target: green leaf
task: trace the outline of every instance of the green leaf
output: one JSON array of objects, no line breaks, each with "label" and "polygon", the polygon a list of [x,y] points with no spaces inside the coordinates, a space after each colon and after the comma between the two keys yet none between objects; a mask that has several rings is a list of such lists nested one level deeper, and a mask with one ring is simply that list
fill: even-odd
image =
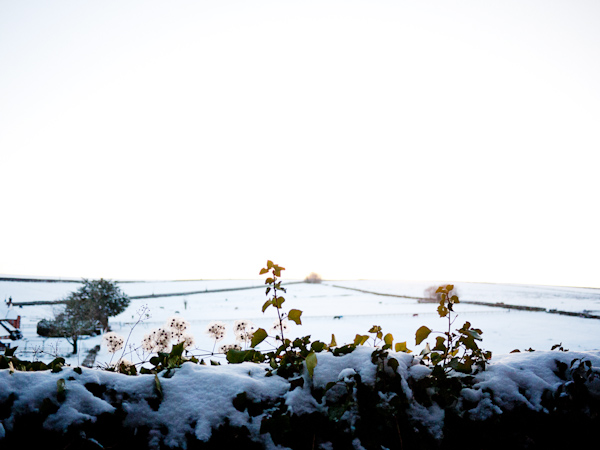
[{"label": "green leaf", "polygon": [[313,343],[312,341],[311,348],[312,350],[317,353],[321,352],[325,349],[326,345],[326,344],[320,341],[314,341]]},{"label": "green leaf", "polygon": [[388,345],[391,347],[393,343],[393,336],[391,333],[387,333],[384,337],[383,339],[386,345]]},{"label": "green leaf", "polygon": [[388,366],[394,370],[396,373],[399,366],[399,361],[394,358],[389,358],[387,361]]},{"label": "green leaf", "polygon": [[57,400],[62,403],[66,398],[66,384],[65,380],[62,378],[57,380]]},{"label": "green leaf", "polygon": [[174,345],[170,353],[170,359],[172,358],[177,359],[181,358],[184,348],[184,342],[181,342],[181,343]]},{"label": "green leaf", "polygon": [[332,334],[331,344],[330,342],[329,347],[336,347],[337,345],[336,338],[335,340],[335,336],[336,335]]},{"label": "green leaf", "polygon": [[278,309],[280,309],[282,305],[285,302],[285,298],[283,297],[277,297],[272,300],[273,307],[274,306]]},{"label": "green leaf", "polygon": [[288,319],[294,322],[298,325],[302,325],[301,319],[302,311],[301,311],[297,309],[293,309],[289,311],[288,315]]},{"label": "green leaf", "polygon": [[369,331],[371,333],[376,333],[381,332],[381,327],[376,325],[373,325]]},{"label": "green leaf", "polygon": [[395,346],[395,350],[396,352],[400,352],[411,353],[412,351],[407,348],[407,344],[406,341],[404,342],[396,343]]},{"label": "green leaf", "polygon": [[438,336],[436,339],[436,346],[432,349],[435,351],[440,351],[444,353],[447,351],[445,344],[446,341],[444,337]]},{"label": "green leaf", "polygon": [[65,359],[61,357],[57,357],[48,364],[48,365],[51,369],[52,373],[57,373],[61,371],[63,366],[65,365]]},{"label": "green leaf", "polygon": [[236,364],[241,363],[247,361],[258,363],[264,361],[264,356],[261,352],[254,350],[240,350],[232,349],[227,352],[226,358],[228,362],[232,364]]},{"label": "green leaf", "polygon": [[417,330],[416,335],[416,345],[418,345],[424,340],[428,337],[432,330],[425,326],[422,326]]},{"label": "green leaf", "polygon": [[265,340],[268,335],[266,331],[262,328],[258,328],[254,333],[251,342],[251,347],[253,348],[255,347],[263,341]]},{"label": "green leaf", "polygon": [[437,310],[440,317],[444,317],[449,314],[449,309],[446,307],[441,305],[439,306],[438,306]]},{"label": "green leaf", "polygon": [[312,379],[313,376],[314,370],[317,365],[317,357],[315,352],[314,351],[310,353],[309,353],[306,358],[306,364],[309,375]]},{"label": "green leaf", "polygon": [[262,308],[262,312],[264,313],[267,308],[271,305],[273,304],[273,300],[271,299],[265,302]]},{"label": "green leaf", "polygon": [[159,379],[157,374],[155,374],[154,380],[154,384],[155,392],[159,400],[162,401],[163,399],[163,393],[162,386]]},{"label": "green leaf", "polygon": [[432,352],[430,355],[432,364],[435,365],[442,361],[442,355],[436,352]]},{"label": "green leaf", "polygon": [[356,334],[355,341],[354,339],[354,344],[355,346],[362,345],[368,340],[369,336],[367,335],[362,335]]}]

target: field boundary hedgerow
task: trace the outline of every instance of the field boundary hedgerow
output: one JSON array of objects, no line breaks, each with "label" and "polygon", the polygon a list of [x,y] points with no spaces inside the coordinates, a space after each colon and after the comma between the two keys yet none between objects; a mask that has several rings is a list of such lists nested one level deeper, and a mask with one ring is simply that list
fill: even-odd
[{"label": "field boundary hedgerow", "polygon": [[[215,293],[233,291],[255,289],[262,289],[265,287],[261,285],[254,286],[249,286],[214,289],[209,289],[181,292],[157,294],[152,294],[132,296],[127,296],[132,300],[159,298],[193,295]],[[31,306],[40,305],[61,304],[66,302],[66,300],[63,299],[59,300],[49,300],[13,302],[13,305],[18,306]],[[286,282],[286,286],[296,284],[305,283],[305,281],[294,281],[290,282]]]},{"label": "field boundary hedgerow", "polygon": [[[461,303],[492,307],[505,309],[509,309],[537,312],[543,312],[547,313],[585,318],[596,319],[600,319],[600,316],[584,312],[565,311],[556,309],[551,309],[540,307],[521,305],[507,304],[503,302],[493,302],[495,303],[470,300],[461,300]],[[414,299],[424,303],[435,303],[436,300],[424,297],[410,296],[378,292],[330,284],[326,285],[337,288],[351,290],[359,292],[382,296],[410,299]]]}]

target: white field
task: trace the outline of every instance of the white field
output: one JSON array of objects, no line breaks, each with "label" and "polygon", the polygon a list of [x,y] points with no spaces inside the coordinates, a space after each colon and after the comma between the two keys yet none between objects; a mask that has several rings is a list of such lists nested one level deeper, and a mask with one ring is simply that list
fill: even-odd
[{"label": "white field", "polygon": [[[563,347],[575,351],[600,350],[600,320],[537,312],[510,310],[466,303],[472,301],[531,306],[600,315],[600,289],[473,283],[455,283],[462,303],[455,308],[458,315],[452,328],[459,328],[466,320],[484,332],[480,346],[496,355],[519,349],[549,350],[552,345],[562,343]],[[420,351],[423,346],[415,347],[415,331],[422,325],[441,331],[447,328],[447,321],[438,317],[435,304],[409,299],[377,295],[335,287],[340,286],[389,294],[423,297],[424,288],[444,282],[361,281],[326,281],[321,284],[288,284],[283,311],[295,308],[303,311],[301,327],[290,323],[289,337],[308,335],[329,343],[333,333],[339,346],[351,342],[357,333],[366,335],[371,325],[380,325],[385,333],[392,333],[396,342],[407,341],[409,348]],[[195,338],[193,354],[215,360],[224,360],[222,355],[210,355],[215,344],[204,331],[211,321],[223,321],[228,327],[228,336],[216,345],[234,342],[231,327],[235,319],[249,319],[257,326],[269,329],[276,317],[276,311],[271,306],[263,315],[261,308],[266,299],[263,280],[217,280],[213,281],[180,281],[122,282],[120,288],[130,296],[184,292],[192,292],[251,286],[260,287],[253,289],[133,300],[125,312],[110,319],[112,330],[124,336],[132,346],[138,347],[144,335],[164,324],[169,317],[180,316],[190,323],[189,331]],[[41,305],[17,307],[8,310],[1,305],[0,317],[14,317],[21,314],[24,339],[9,342],[20,347],[16,355],[23,359],[51,360],[55,355],[65,356],[71,365],[81,365],[88,350],[103,342],[101,336],[83,338],[79,342],[79,355],[70,355],[72,348],[65,339],[43,338],[36,334],[36,323],[43,318],[51,318],[60,305]],[[62,299],[80,286],[76,282],[25,282],[0,280],[0,296],[3,300],[11,296],[14,302]],[[106,363],[122,355],[119,351],[115,357],[103,346],[96,359],[97,364]],[[139,313],[146,306],[151,317],[134,327]],[[138,355],[129,353],[125,358],[139,363]],[[267,349],[271,346],[266,341],[258,348]]]}]

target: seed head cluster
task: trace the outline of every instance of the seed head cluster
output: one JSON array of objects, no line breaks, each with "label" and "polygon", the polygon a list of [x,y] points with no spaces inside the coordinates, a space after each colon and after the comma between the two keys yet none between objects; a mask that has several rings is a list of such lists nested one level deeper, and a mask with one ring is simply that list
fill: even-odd
[{"label": "seed head cluster", "polygon": [[233,328],[236,341],[242,343],[246,343],[251,340],[257,328],[253,323],[248,320],[235,320]]},{"label": "seed head cluster", "polygon": [[121,336],[113,332],[107,332],[103,338],[107,346],[107,348],[110,353],[114,353],[122,348],[124,344],[124,338]]},{"label": "seed head cluster", "polygon": [[283,320],[280,326],[280,324],[279,320],[275,320],[272,327],[270,331],[277,336],[281,334],[283,328],[283,333],[287,333],[288,329],[289,329],[288,322],[287,320]]},{"label": "seed head cluster", "polygon": [[241,350],[241,347],[237,344],[223,344],[218,348],[218,352],[221,353],[225,354],[230,350],[234,349],[237,350]]},{"label": "seed head cluster", "polygon": [[223,340],[226,334],[226,327],[224,323],[220,322],[213,322],[208,325],[206,332],[216,341],[218,341]]},{"label": "seed head cluster", "polygon": [[185,319],[177,317],[171,317],[166,323],[164,327],[158,328],[145,335],[142,341],[142,347],[144,351],[151,352],[164,352],[168,350],[173,340],[178,344],[184,342],[184,348],[190,348],[194,343],[193,337],[184,331],[189,327],[189,323]]}]

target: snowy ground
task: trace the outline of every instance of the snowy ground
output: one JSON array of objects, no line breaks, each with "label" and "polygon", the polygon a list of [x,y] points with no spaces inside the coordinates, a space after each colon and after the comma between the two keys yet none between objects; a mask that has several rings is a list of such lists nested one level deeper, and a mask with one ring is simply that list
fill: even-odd
[{"label": "snowy ground", "polygon": [[[600,289],[472,283],[455,283],[462,303],[456,309],[458,317],[454,325],[457,329],[467,320],[483,331],[482,347],[493,352],[494,356],[508,353],[514,349],[549,350],[552,345],[562,343],[563,347],[575,351],[600,350],[600,320],[546,313],[504,309],[466,303],[472,301],[540,307],[565,311],[600,313]],[[434,284],[445,284],[432,282],[365,281],[327,281],[320,284],[289,284],[284,309],[296,308],[303,311],[302,326],[290,325],[290,336],[310,336],[329,343],[333,333],[339,345],[351,342],[357,333],[366,334],[371,325],[380,325],[385,333],[392,333],[396,341],[407,341],[408,347],[416,351],[414,340],[415,332],[422,324],[439,331],[444,329],[446,322],[438,317],[435,304],[423,303],[410,299],[376,295],[341,288],[345,287],[387,294],[422,297],[424,289]],[[188,292],[203,292],[181,296],[134,299],[124,313],[110,319],[112,330],[129,339],[129,343],[138,346],[145,334],[164,324],[169,317],[181,316],[190,323],[190,332],[195,338],[194,354],[201,356],[211,354],[215,343],[204,332],[211,321],[223,321],[229,328],[229,334],[218,344],[234,342],[231,327],[236,319],[248,319],[258,326],[269,330],[276,316],[275,309],[269,308],[263,315],[261,308],[266,298],[263,288],[212,293],[203,291],[255,286],[262,287],[264,280],[243,280],[124,282],[119,285],[130,296]],[[81,339],[79,355],[68,355],[72,348],[64,339],[42,338],[36,334],[36,323],[43,318],[51,318],[60,305],[17,306],[8,311],[0,305],[0,317],[21,316],[24,339],[10,343],[19,346],[18,356],[24,359],[51,360],[55,354],[67,357],[69,364],[81,365],[88,350],[102,342],[101,336]],[[11,297],[14,302],[58,300],[80,287],[77,282],[36,282],[0,281],[0,299]],[[112,356],[103,346],[95,362],[99,364],[109,362]],[[132,329],[144,306],[151,316]],[[127,359],[137,362],[136,354],[128,354]],[[219,355],[210,357],[216,360],[224,358]]]}]

